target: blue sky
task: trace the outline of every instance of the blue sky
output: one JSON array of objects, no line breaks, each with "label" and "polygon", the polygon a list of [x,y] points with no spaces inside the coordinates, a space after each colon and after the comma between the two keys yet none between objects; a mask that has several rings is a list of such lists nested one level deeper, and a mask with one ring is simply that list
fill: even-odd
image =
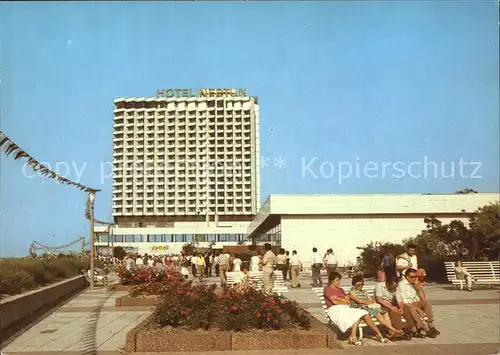
[{"label": "blue sky", "polygon": [[[140,3],[48,3],[4,3],[0,5],[1,41],[1,129],[34,156],[55,168],[56,162],[66,162],[72,167],[68,173],[60,166],[59,172],[72,179],[79,177],[75,169],[84,169],[80,182],[103,190],[97,195],[96,215],[98,219],[111,220],[112,178],[101,179],[101,165],[112,160],[113,99],[117,97],[154,95],[158,88],[198,88],[202,87],[247,88],[250,94],[259,97],[261,117],[261,154],[269,164],[262,169],[261,200],[271,193],[357,193],[450,192],[467,187],[484,192],[499,191],[498,12],[495,1],[457,2],[435,2],[346,2]],[[0,255],[24,255],[32,239],[55,246],[88,234],[88,224],[84,217],[85,195],[81,191],[43,179],[24,177],[21,163],[1,155]],[[401,162],[400,166],[408,167],[411,162],[423,163],[425,159],[438,163],[437,179],[431,170],[426,179],[416,163],[402,176],[389,168],[384,174],[380,170],[383,163]],[[339,179],[337,168],[352,163],[353,176]],[[482,163],[465,167],[460,175],[458,164],[460,160]],[[449,177],[454,162],[455,178],[441,177],[441,162]],[[275,158],[284,157],[286,166],[275,167]],[[373,167],[366,175],[362,172],[367,161]],[[362,174],[355,174],[357,160]],[[310,170],[303,169],[315,157]]]}]

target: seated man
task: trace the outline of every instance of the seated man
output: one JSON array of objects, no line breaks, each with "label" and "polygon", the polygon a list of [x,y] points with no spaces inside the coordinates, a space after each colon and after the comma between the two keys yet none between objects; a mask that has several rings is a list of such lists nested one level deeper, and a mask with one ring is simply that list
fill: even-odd
[{"label": "seated man", "polygon": [[[422,288],[421,284],[417,282],[417,270],[411,268],[406,270],[404,276],[399,283],[396,292],[396,297],[400,308],[403,309],[403,314],[407,322],[415,325],[412,330],[413,332],[413,336],[434,338],[441,333],[434,327],[433,321],[433,314],[430,302],[427,300]],[[429,328],[426,332],[423,320],[421,318],[421,314],[422,310],[428,318],[427,324],[428,323]]]},{"label": "seated man", "polygon": [[[99,275],[97,271],[95,269],[94,271],[94,282],[101,283],[105,283],[107,282],[107,278],[104,276]],[[87,274],[90,281],[91,275],[91,269],[88,269]]]},{"label": "seated man", "polygon": [[405,327],[403,324],[401,317],[405,311],[404,307],[400,308],[397,302],[396,295],[396,291],[398,284],[398,278],[395,274],[389,276],[385,282],[377,282],[375,289],[375,301],[381,305],[382,309],[388,313],[393,327],[399,330],[404,330],[403,340],[411,340],[411,329],[415,326],[409,313],[407,312],[405,319],[407,318],[411,320],[411,322],[407,322]]}]

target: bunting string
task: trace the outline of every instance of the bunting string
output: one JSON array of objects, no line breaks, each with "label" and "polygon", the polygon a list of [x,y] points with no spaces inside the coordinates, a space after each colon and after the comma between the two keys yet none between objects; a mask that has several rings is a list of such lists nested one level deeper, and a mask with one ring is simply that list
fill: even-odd
[{"label": "bunting string", "polygon": [[78,183],[59,175],[42,164],[21,148],[11,139],[2,131],[0,129],[0,148],[7,156],[14,155],[14,160],[18,160],[22,158],[26,159],[26,164],[31,167],[34,171],[39,173],[43,177],[55,179],[57,182],[65,184],[76,187],[83,191],[88,192],[97,192],[101,190],[95,189]]},{"label": "bunting string", "polygon": [[[85,217],[89,220],[91,219],[91,215],[93,215],[94,205],[94,200],[92,196],[93,194],[94,193],[90,192],[87,199],[85,213]],[[107,222],[101,221],[99,220],[94,218],[94,221],[95,223],[109,226],[113,225],[114,223]]]},{"label": "bunting string", "polygon": [[[39,172],[40,175],[46,178],[51,178],[60,183],[66,184],[70,186],[74,186],[85,192],[87,192],[89,197],[87,201],[85,216],[89,221],[91,217],[90,212],[93,208],[93,200],[90,207],[90,196],[93,195],[95,199],[95,193],[102,190],[89,187],[61,176],[53,171],[46,167],[21,148],[0,129],[0,148],[7,156],[14,155],[14,160],[18,160],[22,158],[26,159],[26,165],[30,166],[35,172]],[[107,225],[111,226],[113,223],[106,222],[94,219],[94,222],[98,224]]]}]

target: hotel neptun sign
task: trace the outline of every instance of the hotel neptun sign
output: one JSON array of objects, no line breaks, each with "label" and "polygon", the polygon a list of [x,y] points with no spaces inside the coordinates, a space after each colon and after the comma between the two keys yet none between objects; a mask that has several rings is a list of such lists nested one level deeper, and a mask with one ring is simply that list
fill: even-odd
[{"label": "hotel neptun sign", "polygon": [[248,97],[248,93],[247,89],[243,89],[213,88],[209,88],[199,89],[197,92],[192,89],[178,89],[158,89],[156,96],[158,98],[181,98],[198,97],[202,98],[217,97]]}]

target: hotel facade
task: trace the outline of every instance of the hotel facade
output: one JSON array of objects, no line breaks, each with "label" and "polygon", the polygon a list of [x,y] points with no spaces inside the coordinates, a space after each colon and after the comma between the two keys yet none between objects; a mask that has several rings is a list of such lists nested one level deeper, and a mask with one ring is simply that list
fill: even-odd
[{"label": "hotel facade", "polygon": [[202,89],[197,96],[187,89],[158,90],[156,97],[120,98],[114,100],[113,166],[113,217],[115,225],[111,229],[96,227],[98,248],[121,245],[142,253],[177,253],[185,243],[195,242],[207,246],[219,247],[223,244],[246,244],[246,234],[249,224],[258,211],[260,195],[259,105],[257,97],[251,97],[242,89]]}]

